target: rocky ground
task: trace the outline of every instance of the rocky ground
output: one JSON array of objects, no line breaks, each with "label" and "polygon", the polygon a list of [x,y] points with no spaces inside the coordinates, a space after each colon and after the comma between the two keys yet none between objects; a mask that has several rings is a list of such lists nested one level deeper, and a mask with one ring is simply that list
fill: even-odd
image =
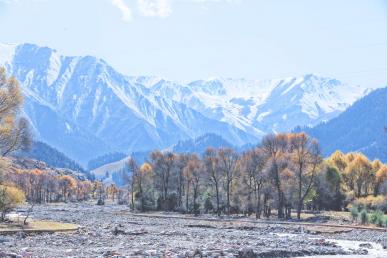
[{"label": "rocky ground", "polygon": [[[21,233],[13,235],[0,236],[0,257],[10,256],[33,257],[139,257],[147,256],[158,257],[282,257],[312,256],[319,255],[347,255],[373,254],[373,257],[387,257],[385,250],[379,250],[377,255],[371,250],[378,247],[365,242],[378,243],[387,248],[387,232],[360,230],[353,230],[349,232],[332,234],[309,234],[305,228],[295,225],[263,224],[236,221],[232,222],[207,221],[171,218],[155,218],[138,216],[129,212],[127,207],[114,205],[97,206],[93,204],[62,204],[55,205],[36,206],[32,216],[36,219],[52,220],[77,224],[81,226],[76,232],[68,233],[51,233],[28,235]],[[338,239],[362,241],[356,245],[346,240],[347,248],[328,239]]]}]

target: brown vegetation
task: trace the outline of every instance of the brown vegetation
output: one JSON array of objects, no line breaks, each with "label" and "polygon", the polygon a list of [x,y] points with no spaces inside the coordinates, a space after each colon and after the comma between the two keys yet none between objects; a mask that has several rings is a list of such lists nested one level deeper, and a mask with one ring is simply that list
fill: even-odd
[{"label": "brown vegetation", "polygon": [[130,190],[132,207],[141,211],[152,210],[179,211],[191,213],[212,212],[219,215],[223,214],[241,213],[249,215],[253,213],[259,218],[263,215],[269,218],[272,210],[276,210],[278,218],[291,218],[292,210],[296,210],[297,218],[300,219],[302,210],[341,210],[346,209],[348,204],[359,202],[364,199],[378,198],[378,202],[372,199],[372,204],[363,204],[370,208],[386,210],[386,183],[387,167],[378,160],[370,161],[363,155],[359,153],[344,154],[336,151],[333,155],[324,161],[321,156],[318,143],[303,133],[269,135],[264,138],[260,146],[240,154],[229,148],[214,149],[210,147],[201,158],[192,154],[180,154],[156,151],[151,153],[149,161],[141,166],[147,169],[136,169],[135,160],[131,160],[125,173]]}]

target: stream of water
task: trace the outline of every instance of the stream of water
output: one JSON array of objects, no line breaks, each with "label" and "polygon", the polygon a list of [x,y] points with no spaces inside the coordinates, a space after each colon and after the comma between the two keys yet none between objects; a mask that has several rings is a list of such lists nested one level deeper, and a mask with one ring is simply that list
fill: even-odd
[{"label": "stream of water", "polygon": [[[315,237],[310,237],[310,239],[323,239],[328,242],[334,243],[343,248],[343,250],[348,251],[360,249],[366,249],[369,253],[365,255],[327,255],[305,256],[311,258],[337,258],[338,256],[342,257],[361,258],[387,258],[387,250],[383,249],[382,245],[377,243],[364,241],[345,240],[335,239],[327,239]],[[280,237],[287,237],[298,236],[297,234],[277,233],[276,235]],[[366,247],[359,245],[363,245],[366,244],[370,245]]]}]

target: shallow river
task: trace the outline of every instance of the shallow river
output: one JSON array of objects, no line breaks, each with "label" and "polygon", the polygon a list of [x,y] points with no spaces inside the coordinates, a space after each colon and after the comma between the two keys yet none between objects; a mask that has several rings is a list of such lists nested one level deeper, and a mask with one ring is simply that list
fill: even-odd
[{"label": "shallow river", "polygon": [[[369,257],[376,258],[387,258],[387,250],[383,248],[381,244],[371,242],[361,241],[344,240],[334,239],[325,239],[326,241],[334,243],[343,248],[343,250],[348,251],[360,249],[365,249],[369,252],[368,253],[367,255],[327,255],[311,256],[307,256],[305,257],[314,258],[337,258],[338,256],[342,257],[361,258],[365,258]],[[279,233],[275,235],[277,235],[281,237],[287,237],[296,236],[296,234]],[[309,239],[322,239],[324,238],[314,237],[312,238]],[[363,244],[367,244],[370,246],[364,247],[359,246],[361,245],[365,245]]]}]

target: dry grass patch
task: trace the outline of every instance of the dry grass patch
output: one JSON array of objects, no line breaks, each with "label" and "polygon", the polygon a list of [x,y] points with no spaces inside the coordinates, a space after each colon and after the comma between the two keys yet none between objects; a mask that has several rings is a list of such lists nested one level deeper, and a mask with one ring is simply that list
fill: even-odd
[{"label": "dry grass patch", "polygon": [[342,220],[347,221],[351,220],[351,217],[350,212],[344,211],[325,211],[321,214],[323,214],[330,217],[331,218],[337,220]]},{"label": "dry grass patch", "polygon": [[37,220],[29,221],[27,225],[23,225],[22,221],[20,222],[16,221],[4,223],[0,223],[0,234],[16,233],[23,231],[29,233],[33,233],[56,232],[65,232],[78,230],[79,226],[75,224],[50,221]]}]

